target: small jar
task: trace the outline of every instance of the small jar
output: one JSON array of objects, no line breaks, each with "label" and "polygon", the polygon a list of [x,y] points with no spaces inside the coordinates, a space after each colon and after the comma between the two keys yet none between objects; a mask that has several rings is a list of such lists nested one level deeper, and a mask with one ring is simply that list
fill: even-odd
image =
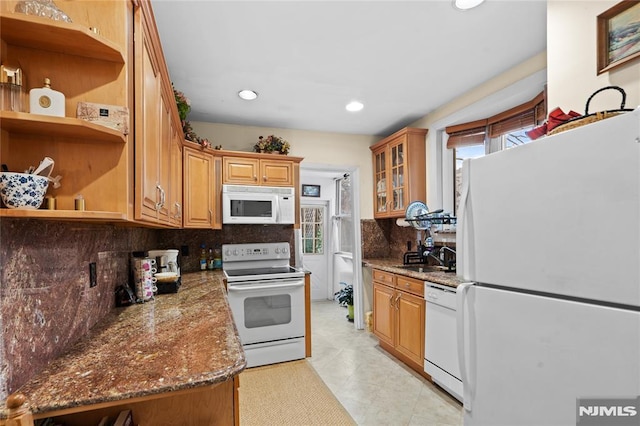
[{"label": "small jar", "polygon": [[0,65],[0,109],[8,111],[25,112],[25,99],[26,95],[23,84],[23,74],[20,68],[3,65]]},{"label": "small jar", "polygon": [[220,248],[216,248],[214,249],[214,253],[213,260],[214,260],[213,264],[213,268],[216,269],[222,269],[222,252]]}]

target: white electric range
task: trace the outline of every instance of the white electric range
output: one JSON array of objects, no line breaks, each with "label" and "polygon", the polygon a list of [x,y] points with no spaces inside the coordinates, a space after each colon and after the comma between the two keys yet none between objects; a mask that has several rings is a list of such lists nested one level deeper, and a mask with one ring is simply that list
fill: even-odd
[{"label": "white electric range", "polygon": [[228,244],[222,246],[223,271],[227,280],[228,296],[229,302],[245,353],[248,367],[252,367],[305,358],[305,292],[304,271],[293,268],[289,265],[291,253],[288,242],[274,243]]}]

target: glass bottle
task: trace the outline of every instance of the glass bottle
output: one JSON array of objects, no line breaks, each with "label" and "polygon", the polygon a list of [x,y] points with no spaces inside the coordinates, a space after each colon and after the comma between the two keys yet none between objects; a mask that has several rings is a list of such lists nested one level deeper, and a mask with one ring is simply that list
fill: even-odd
[{"label": "glass bottle", "polygon": [[26,95],[24,91],[23,80],[23,73],[20,68],[4,65],[0,65],[0,109],[8,111],[24,112],[24,100]]},{"label": "glass bottle", "polygon": [[222,252],[220,247],[216,247],[214,250],[214,269],[222,269]]},{"label": "glass bottle", "polygon": [[209,270],[213,270],[214,268],[214,253],[213,248],[209,248],[208,252],[207,263],[207,269]]},{"label": "glass bottle", "polygon": [[207,268],[207,254],[205,246],[205,244],[203,244],[201,245],[200,256],[200,270],[206,270]]}]

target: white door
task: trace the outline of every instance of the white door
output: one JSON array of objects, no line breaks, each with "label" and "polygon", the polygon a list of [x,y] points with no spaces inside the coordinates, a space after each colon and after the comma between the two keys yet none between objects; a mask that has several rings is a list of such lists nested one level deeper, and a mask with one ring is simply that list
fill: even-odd
[{"label": "white door", "polygon": [[466,294],[458,288],[464,302],[463,309],[457,309],[460,326],[464,325],[460,348],[464,356],[462,378],[464,385],[465,426],[497,425],[555,425],[595,424],[577,419],[577,404],[581,398],[619,398],[636,399],[640,392],[640,312],[535,295],[471,286]]},{"label": "white door", "polygon": [[301,206],[301,224],[302,264],[303,268],[311,272],[311,300],[322,300],[331,299],[333,295],[329,293],[329,281],[328,277],[329,265],[329,259],[328,222],[327,218],[328,206],[328,202],[324,201],[319,203],[306,203]]}]

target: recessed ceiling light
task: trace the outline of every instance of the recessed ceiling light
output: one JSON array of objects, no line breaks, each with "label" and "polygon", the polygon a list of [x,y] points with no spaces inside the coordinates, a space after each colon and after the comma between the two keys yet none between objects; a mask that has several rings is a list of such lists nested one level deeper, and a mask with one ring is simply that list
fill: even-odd
[{"label": "recessed ceiling light", "polygon": [[258,96],[257,92],[250,90],[245,89],[238,92],[238,96],[243,99],[246,100],[253,100],[257,98]]},{"label": "recessed ceiling light", "polygon": [[456,9],[463,10],[468,10],[474,8],[478,6],[485,1],[483,0],[453,0],[452,4]]},{"label": "recessed ceiling light", "polygon": [[346,105],[346,110],[352,112],[356,112],[362,110],[364,106],[361,102],[357,101],[352,101]]}]

